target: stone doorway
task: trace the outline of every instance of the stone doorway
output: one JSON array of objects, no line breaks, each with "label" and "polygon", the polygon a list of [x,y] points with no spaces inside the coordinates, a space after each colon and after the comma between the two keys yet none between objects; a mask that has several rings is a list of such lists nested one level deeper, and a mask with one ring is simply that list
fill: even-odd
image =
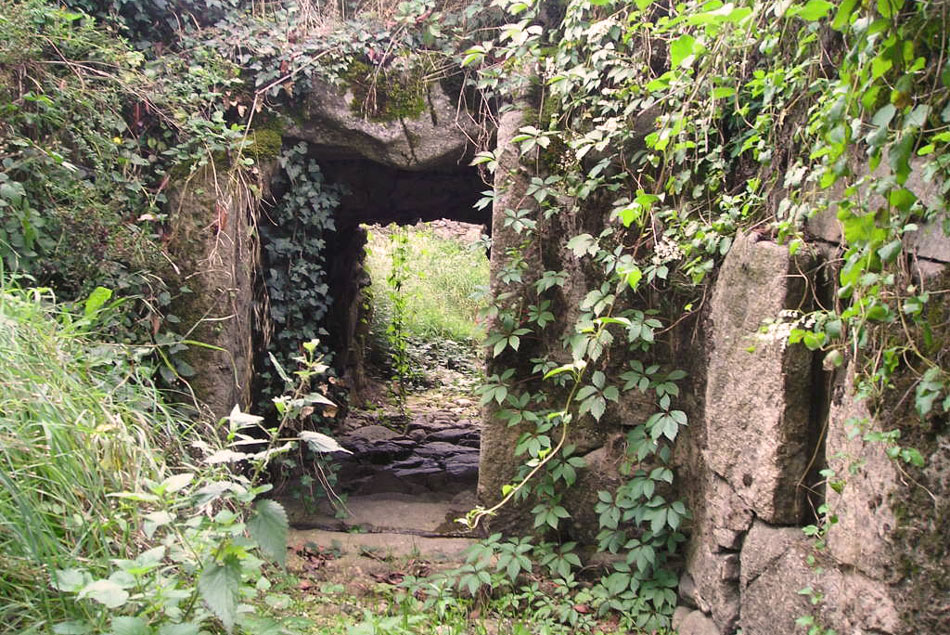
[{"label": "stone doorway", "polygon": [[[402,406],[393,404],[368,353],[364,288],[370,283],[364,264],[367,224],[413,225],[426,222],[438,230],[461,222],[477,228],[474,235],[490,232],[490,210],[473,208],[487,187],[475,167],[455,166],[418,171],[393,168],[365,159],[323,159],[316,157],[327,182],[343,186],[345,193],[335,215],[336,231],[327,245],[327,272],[333,306],[327,320],[328,344],[334,355],[334,364],[349,390],[349,408],[332,434],[351,454],[332,457],[339,467],[338,489],[347,495],[345,518],[336,518],[329,509],[299,509],[291,515],[294,526],[336,530],[443,535],[457,534],[459,526],[453,521],[475,505],[480,439],[480,410],[473,392],[483,361],[471,353],[464,368],[441,367],[432,386],[411,392]],[[457,359],[459,355],[444,354],[456,344],[429,342],[431,357]]]}]

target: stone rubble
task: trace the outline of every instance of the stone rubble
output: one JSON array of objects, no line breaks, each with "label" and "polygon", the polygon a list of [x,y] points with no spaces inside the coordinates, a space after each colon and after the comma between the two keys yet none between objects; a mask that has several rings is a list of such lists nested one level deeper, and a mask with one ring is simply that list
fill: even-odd
[{"label": "stone rubble", "polygon": [[455,492],[474,488],[478,476],[480,432],[480,424],[472,418],[464,418],[454,409],[425,408],[414,412],[408,422],[395,429],[379,423],[394,419],[383,412],[377,414],[364,412],[350,418],[346,426],[349,431],[337,436],[338,442],[353,454],[335,454],[334,459],[340,466],[340,480],[348,494],[364,494],[390,492],[417,494],[430,490],[442,492]]}]

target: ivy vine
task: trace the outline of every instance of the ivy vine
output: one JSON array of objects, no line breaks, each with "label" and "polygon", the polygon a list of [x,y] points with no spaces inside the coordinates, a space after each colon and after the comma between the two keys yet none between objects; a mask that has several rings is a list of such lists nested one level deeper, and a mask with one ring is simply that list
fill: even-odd
[{"label": "ivy vine", "polygon": [[[282,151],[278,159],[282,172],[275,178],[274,187],[286,189],[277,203],[260,225],[264,255],[264,281],[267,293],[269,318],[273,326],[269,350],[284,368],[294,368],[294,358],[298,356],[300,343],[326,337],[325,320],[332,304],[326,269],[326,245],[335,230],[334,213],[340,202],[342,191],[339,186],[327,183],[318,164],[309,154],[307,143],[301,142]],[[270,370],[264,370],[261,378],[279,395],[284,383]]]}]

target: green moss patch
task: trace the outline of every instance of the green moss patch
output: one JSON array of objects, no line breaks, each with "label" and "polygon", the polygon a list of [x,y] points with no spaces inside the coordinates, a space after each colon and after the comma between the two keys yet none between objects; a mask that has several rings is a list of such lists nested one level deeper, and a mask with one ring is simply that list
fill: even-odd
[{"label": "green moss patch", "polygon": [[392,70],[376,67],[362,61],[353,61],[342,77],[353,94],[351,106],[354,113],[376,122],[386,122],[418,117],[426,110],[426,84],[423,70],[417,66],[407,71]]}]

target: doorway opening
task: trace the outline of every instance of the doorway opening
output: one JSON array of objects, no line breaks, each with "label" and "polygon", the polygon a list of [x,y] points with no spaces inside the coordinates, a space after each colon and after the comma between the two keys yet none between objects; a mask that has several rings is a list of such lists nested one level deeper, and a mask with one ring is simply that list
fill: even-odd
[{"label": "doorway opening", "polygon": [[342,191],[325,247],[325,280],[333,300],[325,319],[326,340],[335,369],[347,391],[345,409],[328,431],[348,452],[327,456],[336,476],[333,490],[344,499],[345,513],[326,504],[289,505],[293,525],[330,529],[449,534],[457,532],[456,519],[474,506],[479,464],[480,410],[475,392],[484,362],[478,346],[482,338],[477,321],[478,293],[487,291],[490,209],[474,207],[487,187],[476,169],[467,166],[421,171],[398,170],[363,159],[317,159],[324,178]]}]

